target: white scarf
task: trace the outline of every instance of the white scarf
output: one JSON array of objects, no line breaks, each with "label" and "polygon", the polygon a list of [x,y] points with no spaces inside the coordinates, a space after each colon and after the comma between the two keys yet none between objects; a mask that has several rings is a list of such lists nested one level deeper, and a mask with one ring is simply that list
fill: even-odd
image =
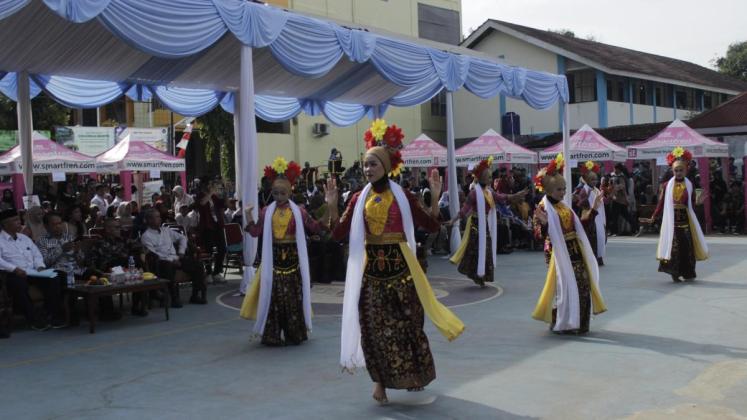
[{"label": "white scarf", "polygon": [[[476,197],[478,220],[478,252],[477,275],[481,277],[485,275],[486,257],[486,237],[485,198],[483,194],[483,189],[479,183],[474,183]],[[490,210],[488,218],[491,237],[492,252],[491,256],[494,268],[496,267],[497,237],[497,214],[495,206]],[[489,194],[492,194],[490,187],[486,187]]]},{"label": "white scarf", "polygon": [[[556,272],[556,299],[557,311],[554,331],[560,331],[580,328],[580,304],[577,283],[566,244],[559,217],[552,204],[545,195],[543,199],[543,204],[547,213],[548,223],[548,233],[551,240]],[[576,236],[582,248],[582,254],[592,281],[599,291],[599,269],[583,227],[578,217],[571,211],[574,223]]]},{"label": "white scarf", "polygon": [[[263,334],[271,302],[273,279],[273,255],[272,244],[274,240],[272,229],[272,219],[277,203],[273,202],[267,207],[264,217],[260,280],[260,293],[254,332],[259,335]],[[294,202],[288,201],[293,214],[295,226],[296,245],[299,261],[299,267],[301,272],[303,309],[306,326],[309,332],[312,328],[310,289],[310,277],[309,264],[303,219],[299,208]]]},{"label": "white scarf", "polygon": [[[675,183],[675,178],[673,177],[668,182],[665,188],[664,206],[659,242],[657,249],[657,259],[662,260],[669,260],[671,257],[671,251],[674,233],[674,208],[673,191]],[[704,253],[708,255],[708,250],[702,230],[695,214],[692,208],[692,185],[691,180],[684,178],[687,192],[687,209],[690,226],[693,226],[698,239],[703,248]]]},{"label": "white scarf", "polygon": [[[347,370],[365,367],[365,360],[361,345],[361,337],[358,307],[366,257],[365,250],[365,227],[364,210],[367,197],[372,187],[371,183],[367,183],[359,196],[352,215],[349,245],[349,256],[346,275],[343,308],[340,365]],[[409,247],[416,256],[416,246],[413,220],[409,203],[402,188],[389,179],[389,186],[395,198],[401,214],[405,236]]]},{"label": "white scarf", "polygon": [[[597,210],[597,215],[595,218],[596,233],[597,249],[597,257],[604,258],[606,254],[606,214],[604,205],[602,203]],[[601,192],[598,188],[589,186],[582,178],[582,181],[584,185],[584,189],[588,195],[588,200],[589,204],[592,209],[596,198]]]}]

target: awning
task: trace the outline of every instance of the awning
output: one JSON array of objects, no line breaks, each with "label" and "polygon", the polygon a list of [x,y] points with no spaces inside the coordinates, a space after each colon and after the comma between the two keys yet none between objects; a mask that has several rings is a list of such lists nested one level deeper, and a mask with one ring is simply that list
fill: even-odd
[{"label": "awning", "polygon": [[456,161],[457,165],[465,166],[478,163],[492,155],[494,159],[494,163],[503,163],[528,164],[537,163],[537,153],[528,149],[519,146],[503,137],[491,128],[489,130],[476,139],[456,150]]},{"label": "awning", "polygon": [[[94,158],[74,151],[64,146],[58,144],[37,132],[33,132],[33,174],[39,174],[62,173],[88,173],[95,172],[95,163]],[[23,172],[23,166],[20,146],[18,144],[0,156],[0,175],[6,175],[19,174]]]},{"label": "awning", "polygon": [[185,160],[161,151],[151,146],[144,142],[135,141],[131,141],[129,136],[127,136],[113,147],[95,158],[96,167],[99,172],[109,172],[114,173],[122,171],[145,171],[178,172],[185,170]]},{"label": "awning", "polygon": [[[627,159],[627,153],[626,149],[613,143],[592,129],[588,124],[585,124],[569,138],[570,155],[566,158],[570,161],[584,162],[590,160],[598,162],[611,161],[622,162]],[[540,163],[548,163],[556,157],[558,153],[562,152],[563,146],[561,141],[539,152],[539,159]]]},{"label": "awning", "polygon": [[336,125],[349,125],[366,116],[381,115],[388,105],[411,106],[425,102],[443,89],[453,91],[463,88],[485,99],[501,94],[522,99],[534,108],[543,109],[569,98],[565,76],[508,66],[472,50],[391,34],[363,27],[345,27],[333,22],[241,0],[151,0],[147,2],[132,0],[32,0],[0,0],[0,92],[16,100],[16,71],[30,72],[32,97],[43,90],[64,106],[89,108],[104,105],[125,94],[134,100],[146,100],[155,96],[171,110],[187,116],[198,116],[219,105],[232,112],[235,94],[240,84],[239,50],[242,43],[253,48],[255,103],[257,116],[269,121],[285,121],[303,111],[311,115],[323,115]]},{"label": "awning", "polygon": [[711,139],[702,135],[679,120],[675,120],[668,126],[656,135],[642,143],[635,145],[627,146],[628,158],[638,160],[664,158],[676,147],[680,146],[690,150],[694,158],[705,157],[728,157],[728,145]]},{"label": "awning", "polygon": [[433,140],[425,134],[421,134],[403,148],[401,152],[405,167],[429,167],[446,166],[448,162],[446,158],[447,154],[446,148]]}]

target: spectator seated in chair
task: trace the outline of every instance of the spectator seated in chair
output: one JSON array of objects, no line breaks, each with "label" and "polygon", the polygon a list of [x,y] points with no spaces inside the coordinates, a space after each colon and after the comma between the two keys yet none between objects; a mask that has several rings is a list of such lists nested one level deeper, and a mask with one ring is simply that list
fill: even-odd
[{"label": "spectator seated in chair", "polygon": [[[189,256],[185,255],[188,244],[187,237],[169,228],[161,227],[161,218],[159,212],[154,209],[148,209],[145,215],[145,220],[147,227],[141,238],[142,243],[147,250],[155,256],[152,260],[155,273],[162,278],[168,279],[171,283],[169,287],[172,301],[172,307],[178,308],[182,306],[180,299],[178,285],[176,281],[176,271],[180,270],[189,275],[192,283],[192,292],[190,303],[206,304],[206,279],[203,265]],[[174,246],[176,242],[178,249]]]},{"label": "spectator seated in chair", "polygon": [[[61,303],[61,289],[65,279],[63,275],[55,279],[38,278],[29,276],[30,272],[41,270],[45,268],[44,260],[39,250],[29,237],[19,232],[22,228],[20,218],[15,210],[11,209],[0,212],[0,224],[2,228],[0,235],[0,270],[6,273],[6,282],[9,296],[23,311],[26,318],[34,330],[41,331],[49,329],[50,325],[55,328],[61,328],[66,325],[62,318]],[[44,296],[44,306],[47,314],[41,315],[37,314],[29,295],[29,285],[33,285],[39,288]]]},{"label": "spectator seated in chair", "polygon": [[[104,219],[104,226],[101,238],[96,240],[89,248],[85,260],[87,264],[87,274],[92,274],[100,276],[110,273],[112,268],[117,266],[124,267],[128,266],[130,256],[134,257],[136,267],[143,268],[144,252],[142,245],[136,240],[122,236],[122,231],[119,219]],[[136,316],[147,316],[147,292],[132,293],[132,314]]]}]

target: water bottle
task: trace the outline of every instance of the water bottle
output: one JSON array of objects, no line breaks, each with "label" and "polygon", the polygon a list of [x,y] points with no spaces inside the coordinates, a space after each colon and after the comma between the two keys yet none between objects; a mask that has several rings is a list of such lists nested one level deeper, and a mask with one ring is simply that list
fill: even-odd
[{"label": "water bottle", "polygon": [[74,269],[72,265],[73,264],[67,264],[66,268],[67,276],[67,283],[68,287],[70,287],[74,286],[75,282]]},{"label": "water bottle", "polygon": [[133,256],[129,256],[128,263],[128,270],[130,273],[134,273],[135,269],[136,269],[134,257]]}]

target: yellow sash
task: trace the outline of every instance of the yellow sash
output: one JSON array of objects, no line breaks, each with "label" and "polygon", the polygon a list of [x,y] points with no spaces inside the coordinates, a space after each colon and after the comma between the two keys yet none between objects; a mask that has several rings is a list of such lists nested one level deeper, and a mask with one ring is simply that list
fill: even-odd
[{"label": "yellow sash", "polygon": [[467,218],[466,228],[459,247],[455,254],[450,258],[450,262],[458,265],[462,260],[467,249],[470,237],[473,216],[471,215]]},{"label": "yellow sash", "polygon": [[245,296],[240,311],[240,317],[249,320],[255,320],[257,316],[260,286],[260,279],[261,267],[257,267],[256,271],[249,290]]},{"label": "yellow sash", "polygon": [[[532,318],[549,323],[552,323],[552,312],[556,290],[556,279],[555,258],[554,253],[551,253],[551,257],[545,283],[535,308],[532,314]],[[590,281],[592,305],[592,310],[595,315],[608,311],[600,292],[592,280]],[[580,247],[583,254],[583,247]],[[591,279],[591,272],[588,277]],[[586,261],[586,254],[584,258]]]},{"label": "yellow sash", "polygon": [[417,259],[410,249],[407,243],[403,242],[398,244],[404,256],[414,283],[419,300],[424,309],[425,313],[444,337],[451,341],[455,339],[463,332],[465,327],[461,320],[449,309],[436,299],[435,295]]}]

